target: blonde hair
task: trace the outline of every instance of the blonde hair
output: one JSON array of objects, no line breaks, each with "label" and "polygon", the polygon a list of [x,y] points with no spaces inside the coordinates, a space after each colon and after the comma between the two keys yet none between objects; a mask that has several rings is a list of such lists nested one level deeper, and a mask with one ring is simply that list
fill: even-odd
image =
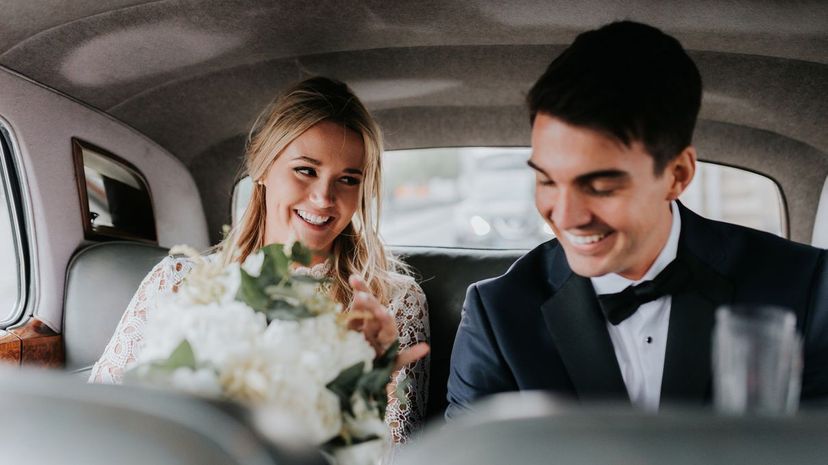
[{"label": "blonde hair", "polygon": [[362,136],[364,151],[363,181],[360,186],[359,202],[352,221],[333,242],[331,262],[331,297],[347,307],[353,298],[353,292],[347,280],[351,274],[359,274],[384,306],[411,284],[407,267],[387,252],[379,237],[379,221],[381,202],[381,164],[382,138],[379,126],[351,90],[343,83],[329,78],[315,77],[297,83],[282,93],[259,115],[249,135],[245,155],[245,168],[253,183],[253,189],[248,206],[238,225],[219,246],[224,249],[232,245],[235,253],[224,255],[241,262],[264,245],[266,210],[264,186],[259,184],[272,164],[289,144],[314,125],[326,120],[339,123]]}]

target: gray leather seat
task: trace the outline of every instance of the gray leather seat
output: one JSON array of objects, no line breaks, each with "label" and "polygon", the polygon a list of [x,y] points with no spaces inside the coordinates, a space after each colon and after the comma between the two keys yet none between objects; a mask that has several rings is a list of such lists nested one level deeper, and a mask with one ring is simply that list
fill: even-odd
[{"label": "gray leather seat", "polygon": [[693,406],[664,408],[657,415],[633,408],[630,404],[577,403],[545,393],[524,391],[494,395],[482,401],[471,411],[442,428],[432,428],[414,443],[403,449],[395,465],[420,465],[434,460],[444,465],[556,464],[575,465],[614,464],[728,465],[733,464],[768,465],[824,464],[828,455],[828,410],[811,410],[792,417],[752,416],[727,416]]},{"label": "gray leather seat", "polygon": [[476,281],[502,275],[516,259],[526,252],[522,250],[491,250],[427,247],[398,247],[391,250],[399,255],[412,267],[425,294],[429,305],[431,338],[431,355],[429,391],[427,409],[427,418],[441,421],[447,404],[446,397],[450,358],[456,332],[461,318],[462,308],[468,286]]},{"label": "gray leather seat", "polygon": [[145,244],[119,241],[94,244],[79,251],[71,260],[67,269],[63,325],[62,332],[65,347],[66,369],[75,372],[80,376],[86,376],[94,363],[100,356],[112,335],[117,324],[143,278],[167,253],[167,249]]},{"label": "gray leather seat", "polygon": [[249,420],[229,405],[206,401],[197,397],[127,386],[88,385],[79,383],[66,373],[51,371],[6,368],[0,369],[0,405],[4,420],[0,426],[0,448],[7,451],[18,450],[13,459],[9,456],[3,463],[14,463],[19,465],[74,464],[100,465],[117,463],[123,465],[166,464],[221,465],[325,465],[324,459],[311,449],[281,450],[260,437]]}]

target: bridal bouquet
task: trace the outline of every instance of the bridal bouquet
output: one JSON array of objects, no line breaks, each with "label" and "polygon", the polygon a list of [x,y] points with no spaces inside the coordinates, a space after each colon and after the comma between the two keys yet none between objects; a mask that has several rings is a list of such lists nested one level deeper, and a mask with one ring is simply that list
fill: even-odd
[{"label": "bridal bouquet", "polygon": [[185,246],[174,248],[171,253],[184,253],[194,261],[193,268],[177,291],[161,302],[147,322],[145,347],[126,376],[133,381],[238,402],[278,418],[281,429],[319,446],[329,455],[344,461],[377,462],[389,435],[384,419],[387,396],[386,386],[390,379],[398,349],[398,342],[379,358],[362,333],[347,328],[349,315],[328,297],[325,280],[293,272],[292,262],[309,266],[311,252],[297,242],[284,246],[276,244],[265,247],[241,264],[234,262],[226,266],[215,256],[204,258]]}]

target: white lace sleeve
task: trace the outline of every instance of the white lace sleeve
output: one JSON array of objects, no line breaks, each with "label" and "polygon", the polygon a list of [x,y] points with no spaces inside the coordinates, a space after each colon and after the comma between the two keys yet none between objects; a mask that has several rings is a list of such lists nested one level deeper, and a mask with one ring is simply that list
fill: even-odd
[{"label": "white lace sleeve", "polygon": [[[429,356],[401,369],[395,378],[394,383],[400,383],[404,378],[408,380],[404,399],[398,399],[393,394],[389,396],[389,403],[386,415],[386,423],[389,425],[394,443],[403,444],[420,428],[425,417],[428,391],[429,363]],[[403,295],[393,300],[388,309],[395,317],[400,335],[400,350],[407,348],[421,342],[428,342],[430,335],[427,304],[425,296],[420,286],[412,280],[411,285]]]},{"label": "white lace sleeve", "polygon": [[94,365],[88,382],[99,383],[117,384],[121,383],[125,367],[134,360],[143,347],[144,327],[148,314],[155,309],[158,296],[175,291],[192,266],[192,262],[185,258],[166,257],[152,269],[142,282],[123,315],[112,337],[99,360]]}]

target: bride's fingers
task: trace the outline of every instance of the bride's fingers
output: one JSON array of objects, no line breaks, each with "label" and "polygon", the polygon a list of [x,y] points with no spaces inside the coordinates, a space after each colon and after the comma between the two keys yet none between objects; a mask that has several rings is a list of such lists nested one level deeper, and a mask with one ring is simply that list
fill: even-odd
[{"label": "bride's fingers", "polygon": [[355,292],[365,292],[370,293],[370,290],[364,280],[358,275],[352,274],[349,278],[349,285],[353,288]]},{"label": "bride's fingers", "polygon": [[352,323],[352,328],[359,328],[365,336],[367,341],[374,347],[378,354],[384,353],[387,349],[398,337],[398,333],[394,319],[389,315],[386,309],[370,291],[366,283],[359,276],[353,275],[349,278],[349,283],[354,290],[354,297],[351,312],[366,312],[369,316],[361,319],[361,323]]},{"label": "bride's fingers", "polygon": [[400,352],[395,362],[394,370],[397,370],[426,356],[430,349],[429,344],[422,342]]}]

